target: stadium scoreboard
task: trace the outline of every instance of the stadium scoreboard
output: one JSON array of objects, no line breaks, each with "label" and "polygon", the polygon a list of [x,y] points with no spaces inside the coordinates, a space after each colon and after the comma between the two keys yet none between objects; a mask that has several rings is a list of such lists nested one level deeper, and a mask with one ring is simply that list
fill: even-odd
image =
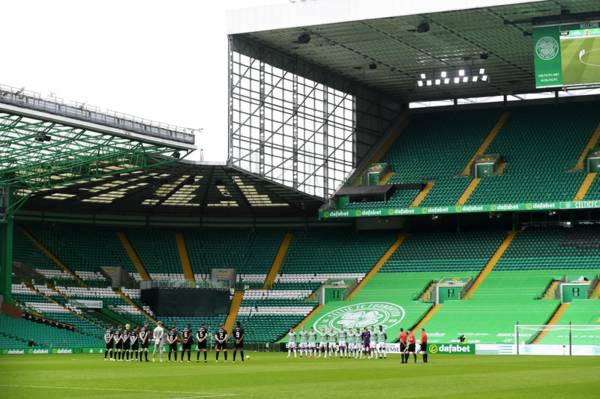
[{"label": "stadium scoreboard", "polygon": [[581,23],[535,27],[533,31],[533,46],[536,88],[546,88],[580,86],[593,86],[600,85],[600,20]]}]

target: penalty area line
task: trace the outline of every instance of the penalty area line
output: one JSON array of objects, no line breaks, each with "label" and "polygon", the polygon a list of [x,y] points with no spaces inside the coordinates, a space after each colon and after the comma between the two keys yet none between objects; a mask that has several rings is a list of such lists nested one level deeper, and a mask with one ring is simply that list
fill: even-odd
[{"label": "penalty area line", "polygon": [[75,387],[63,386],[41,385],[28,385],[6,384],[0,384],[0,388],[36,389],[51,389],[64,390],[87,391],[114,392],[147,393],[158,393],[165,394],[182,395],[181,399],[212,398],[231,397],[238,396],[238,394],[228,393],[202,393],[187,391],[172,391],[168,390],[162,391],[143,389],[114,388],[100,387],[95,388],[91,387]]}]

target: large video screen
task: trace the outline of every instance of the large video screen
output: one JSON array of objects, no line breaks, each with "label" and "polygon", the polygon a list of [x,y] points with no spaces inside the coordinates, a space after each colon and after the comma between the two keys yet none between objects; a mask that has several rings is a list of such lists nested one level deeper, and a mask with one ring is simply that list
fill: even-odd
[{"label": "large video screen", "polygon": [[541,88],[575,86],[590,86],[600,84],[600,21],[593,21],[584,23],[536,27],[533,31],[534,58],[536,87]]}]

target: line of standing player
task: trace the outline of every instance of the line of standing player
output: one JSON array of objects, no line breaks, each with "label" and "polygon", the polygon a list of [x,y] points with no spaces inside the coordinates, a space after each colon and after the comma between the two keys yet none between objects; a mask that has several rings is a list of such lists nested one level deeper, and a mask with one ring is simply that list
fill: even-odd
[{"label": "line of standing player", "polygon": [[373,325],[368,327],[345,330],[342,325],[338,331],[332,328],[327,332],[324,327],[317,331],[314,326],[306,332],[303,327],[298,333],[292,328],[288,334],[288,357],[294,356],[307,357],[320,357],[369,358],[387,358],[386,348],[387,334],[381,324],[377,328]]},{"label": "line of standing player", "polygon": [[150,341],[150,331],[147,323],[141,327],[131,328],[130,324],[126,324],[124,329],[120,324],[115,331],[111,328],[107,329],[104,336],[106,346],[104,354],[104,360],[121,361],[142,361],[143,355],[148,362],[148,349]]},{"label": "line of standing player", "polygon": [[[329,357],[378,358],[387,358],[387,352],[386,347],[387,335],[382,325],[375,326],[345,330],[342,325],[338,331],[332,328],[328,332],[323,328],[318,332],[314,326],[308,331],[302,330],[298,333],[292,328],[288,334],[288,358],[292,356],[321,357]],[[401,363],[407,364],[412,353],[415,364],[417,360],[417,354],[421,352],[424,364],[428,362],[427,346],[428,339],[425,329],[421,329],[420,343],[418,350],[414,331],[405,332],[401,327],[399,337],[399,343],[401,359]]]},{"label": "line of standing player", "polygon": [[427,351],[428,347],[428,338],[424,328],[421,329],[421,333],[419,349],[417,350],[416,338],[414,332],[414,330],[405,332],[402,327],[400,330],[399,339],[401,359],[401,363],[405,364],[408,363],[411,353],[413,356],[415,364],[417,361],[417,354],[420,353],[422,354],[423,362],[426,363],[428,362],[428,355]]},{"label": "line of standing player", "polygon": [[[207,360],[207,353],[209,349],[209,331],[205,324],[200,326],[195,334],[193,334],[191,325],[186,326],[180,334],[174,326],[167,332],[162,323],[158,322],[156,326],[151,332],[147,323],[141,328],[131,329],[128,323],[124,329],[119,325],[116,331],[108,329],[105,334],[104,338],[106,345],[104,360],[123,361],[149,361],[148,356],[150,342],[154,343],[152,354],[152,362],[156,361],[157,353],[159,357],[159,361],[163,363],[163,353],[167,351],[169,361],[173,360],[177,363],[178,357],[178,350],[180,346],[180,361],[183,362],[187,353],[187,362],[191,361],[192,347],[196,345],[196,361],[199,362],[202,351],[205,364]],[[220,353],[223,352],[224,361],[227,361],[227,347],[229,335],[222,324],[214,335],[216,358],[218,363]],[[239,321],[233,331],[234,350],[233,355],[233,361],[235,361],[239,350],[242,363],[245,359],[244,354],[244,341],[245,333]]]}]

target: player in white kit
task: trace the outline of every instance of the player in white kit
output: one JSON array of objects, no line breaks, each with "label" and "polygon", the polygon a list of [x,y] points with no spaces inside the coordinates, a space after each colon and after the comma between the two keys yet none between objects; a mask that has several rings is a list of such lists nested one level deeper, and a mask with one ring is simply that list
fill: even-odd
[{"label": "player in white kit", "polygon": [[295,358],[297,357],[296,346],[296,333],[294,328],[291,328],[291,329],[288,334],[288,341],[287,345],[288,353],[288,358],[290,357],[292,352],[293,352]]},{"label": "player in white kit", "polygon": [[154,363],[157,351],[160,351],[160,362],[163,362],[163,356],[165,336],[164,329],[162,323],[159,321],[156,328],[153,331],[154,350],[152,357]]},{"label": "player in white kit", "polygon": [[377,350],[378,358],[387,358],[386,347],[387,334],[386,333],[382,325],[379,325],[379,328],[377,332]]},{"label": "player in white kit", "polygon": [[308,335],[308,351],[309,356],[313,356],[313,354],[316,358],[317,340],[317,331],[316,331],[314,326],[309,330]]},{"label": "player in white kit", "polygon": [[306,331],[305,331],[303,327],[300,333],[300,346],[299,344],[300,352],[300,357],[301,357],[308,354],[308,336]]},{"label": "player in white kit", "polygon": [[355,335],[352,327],[350,327],[348,331],[348,340],[347,357],[350,357],[354,355]]},{"label": "player in white kit", "polygon": [[348,346],[347,339],[348,334],[345,330],[342,324],[338,333],[338,338],[337,353],[338,351],[340,357],[346,357],[347,353],[347,344]]},{"label": "player in white kit", "polygon": [[371,339],[370,340],[369,357],[372,358],[375,356],[376,347],[377,339],[375,327],[373,324],[370,329],[370,335]]},{"label": "player in white kit", "polygon": [[327,357],[327,334],[324,328],[321,328],[321,330],[319,336],[319,352],[318,356],[319,358],[323,354],[324,357]]},{"label": "player in white kit", "polygon": [[355,336],[354,343],[354,358],[358,358],[361,353],[362,349],[362,337],[361,332],[359,327],[357,327],[354,332],[354,338]]},{"label": "player in white kit", "polygon": [[329,356],[333,356],[335,354],[337,357],[337,334],[333,328],[331,328],[330,331],[327,336],[328,336],[328,348]]}]

